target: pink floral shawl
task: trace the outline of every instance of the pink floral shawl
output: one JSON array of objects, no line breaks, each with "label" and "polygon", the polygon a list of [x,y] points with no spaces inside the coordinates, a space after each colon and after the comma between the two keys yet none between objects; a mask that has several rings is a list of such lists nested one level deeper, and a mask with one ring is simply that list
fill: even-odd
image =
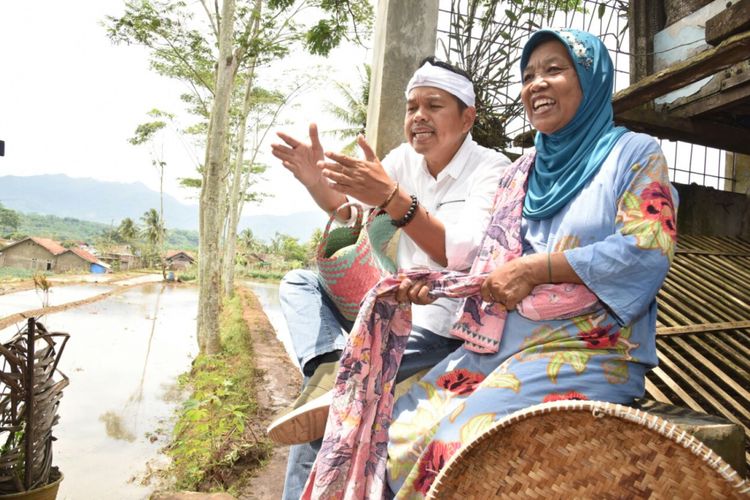
[{"label": "pink floral shawl", "polygon": [[[436,297],[466,298],[460,318],[451,332],[466,341],[465,348],[480,352],[497,352],[507,313],[502,306],[482,303],[479,290],[488,273],[497,266],[521,255],[520,224],[527,176],[535,158],[533,153],[522,157],[509,167],[501,180],[494,202],[492,219],[477,257],[469,274],[440,271],[405,271],[381,280],[368,294],[364,300],[342,356],[322,447],[314,464],[302,499],[381,499],[384,495],[388,434],[394,400],[393,393],[396,375],[411,328],[411,307],[396,303],[395,292],[403,278],[426,281],[432,285],[432,295]],[[539,285],[520,303],[517,311],[533,320],[570,317],[582,314],[596,305],[597,299],[585,286],[571,284]]]}]

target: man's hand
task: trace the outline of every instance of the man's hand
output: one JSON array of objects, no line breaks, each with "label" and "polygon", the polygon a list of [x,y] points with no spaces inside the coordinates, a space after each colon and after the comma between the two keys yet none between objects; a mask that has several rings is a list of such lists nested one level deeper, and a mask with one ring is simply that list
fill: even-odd
[{"label": "man's hand", "polygon": [[320,182],[321,178],[321,174],[320,170],[316,165],[318,161],[324,160],[323,149],[319,139],[318,132],[316,124],[311,123],[309,127],[310,144],[303,143],[282,132],[277,132],[277,134],[287,145],[275,143],[271,145],[273,155],[277,158],[281,160],[283,166],[289,170],[305,187],[309,188],[314,186]]},{"label": "man's hand", "polygon": [[334,161],[319,161],[318,166],[321,170],[323,176],[333,182],[331,186],[334,190],[355,198],[368,205],[377,206],[385,200],[394,188],[394,181],[390,179],[374,152],[361,134],[357,140],[365,156],[364,160],[326,151],[325,156]]},{"label": "man's hand", "polygon": [[396,293],[396,300],[400,303],[408,303],[408,302],[420,305],[425,305],[434,302],[436,299],[430,296],[429,293],[431,289],[421,281],[413,282],[410,279],[406,278],[400,283]]}]

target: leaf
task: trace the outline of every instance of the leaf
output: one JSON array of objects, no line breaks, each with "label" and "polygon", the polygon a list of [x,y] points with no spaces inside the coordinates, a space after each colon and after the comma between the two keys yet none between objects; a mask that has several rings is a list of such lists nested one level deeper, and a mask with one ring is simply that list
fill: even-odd
[{"label": "leaf", "polygon": [[481,414],[471,418],[468,422],[461,427],[460,434],[461,443],[464,445],[471,442],[490,428],[494,424],[495,413],[487,413],[485,414]]},{"label": "leaf", "polygon": [[611,384],[621,384],[627,382],[629,376],[628,363],[618,360],[609,360],[602,363],[602,367],[606,380]]},{"label": "leaf", "polygon": [[481,388],[487,388],[510,389],[517,393],[520,390],[521,384],[520,380],[513,374],[505,373],[497,374],[493,372],[481,383]]}]

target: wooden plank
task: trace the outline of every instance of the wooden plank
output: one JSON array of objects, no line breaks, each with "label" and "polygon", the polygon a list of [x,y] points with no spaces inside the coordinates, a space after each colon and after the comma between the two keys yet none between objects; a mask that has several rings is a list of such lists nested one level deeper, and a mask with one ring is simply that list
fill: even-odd
[{"label": "wooden plank", "polygon": [[658,97],[714,74],[734,64],[749,58],[750,50],[750,31],[732,36],[716,47],[704,51],[679,63],[662,70],[619,92],[613,98],[613,106],[616,115],[649,102]]},{"label": "wooden plank", "polygon": [[724,257],[750,257],[750,253],[743,252],[721,251],[710,250],[694,249],[681,249],[678,247],[675,253],[682,255],[706,255]]},{"label": "wooden plank", "polygon": [[714,323],[701,324],[669,327],[661,327],[656,329],[656,334],[660,336],[678,335],[700,333],[727,330],[750,328],[750,320],[743,321],[737,321]]},{"label": "wooden plank", "polygon": [[714,336],[709,337],[693,336],[689,338],[689,342],[716,359],[720,359],[726,370],[739,380],[745,381],[750,380],[750,364],[748,359],[737,356],[736,352],[726,349],[724,345]]},{"label": "wooden plank", "polygon": [[725,39],[732,35],[743,31],[750,30],[750,0],[739,0],[732,4],[719,14],[711,18],[706,22],[705,33],[706,42],[711,45],[716,45]]},{"label": "wooden plank", "polygon": [[667,113],[660,113],[642,106],[642,107],[620,112],[614,116],[616,123],[627,127],[634,131],[643,132],[665,139],[687,142],[744,154],[750,154],[750,141],[748,141],[748,129],[706,120],[690,119],[674,117]]},{"label": "wooden plank", "polygon": [[[745,420],[740,422],[744,427],[746,432],[750,431],[744,423],[750,421],[750,411],[728,394],[720,387],[670,346],[662,344],[657,354],[661,363],[668,367],[698,394],[727,418],[737,422],[741,417]],[[727,408],[726,404],[732,408]],[[713,413],[709,411],[705,413]]]},{"label": "wooden plank", "polygon": [[661,368],[658,366],[652,369],[651,374],[652,374],[659,379],[673,391],[680,401],[671,403],[672,404],[686,406],[696,411],[704,413],[711,413],[711,408],[705,409],[697,402],[676,382]]},{"label": "wooden plank", "polygon": [[[750,81],[748,84],[731,88],[723,88],[717,93],[692,100],[688,103],[675,108],[669,111],[670,116],[685,118],[694,118],[706,114],[724,111],[735,111],[737,103],[750,102]],[[731,110],[725,109],[731,107]]]},{"label": "wooden plank", "polygon": [[646,395],[650,398],[660,402],[675,405],[649,378],[645,378],[645,387]]},{"label": "wooden plank", "polygon": [[732,370],[727,370],[715,364],[694,348],[684,339],[678,337],[673,340],[680,347],[704,368],[708,369],[711,373],[717,377],[726,385],[732,389],[747,402],[750,402],[750,392],[744,387],[736,382],[727,372],[728,371],[733,375],[739,375]]}]

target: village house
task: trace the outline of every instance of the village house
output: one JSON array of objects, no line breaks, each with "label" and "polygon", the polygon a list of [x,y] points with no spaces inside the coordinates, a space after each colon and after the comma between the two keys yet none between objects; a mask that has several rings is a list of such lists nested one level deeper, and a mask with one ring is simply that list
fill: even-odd
[{"label": "village house", "polygon": [[116,270],[122,271],[126,271],[140,267],[140,262],[138,256],[134,255],[127,245],[121,245],[113,247],[107,251],[99,253],[98,256],[100,261],[104,262]]},{"label": "village house", "polygon": [[182,271],[186,269],[194,263],[195,259],[191,255],[184,251],[178,251],[169,251],[165,258],[167,265],[168,269],[178,271]]},{"label": "village house", "polygon": [[0,249],[0,267],[12,267],[26,269],[34,271],[44,271],[57,273],[70,272],[82,272],[105,273],[109,271],[109,266],[99,260],[92,254],[85,250],[78,248],[67,249],[57,242],[51,239],[35,237],[29,237],[10,244]]}]

